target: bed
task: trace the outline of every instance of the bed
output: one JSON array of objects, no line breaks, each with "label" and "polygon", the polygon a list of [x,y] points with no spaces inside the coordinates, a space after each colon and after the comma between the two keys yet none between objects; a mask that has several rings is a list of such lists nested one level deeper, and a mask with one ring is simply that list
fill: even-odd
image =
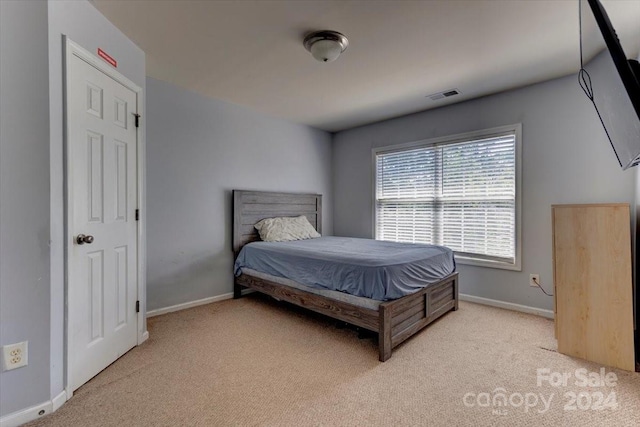
[{"label": "bed", "polygon": [[[235,278],[234,287],[234,298],[241,298],[243,288],[249,288],[282,300],[377,333],[379,349],[379,360],[383,362],[391,357],[393,349],[434,321],[450,311],[458,309],[458,275],[455,271],[407,295],[385,301],[347,294],[338,291],[313,288],[301,283],[244,267]],[[313,194],[282,193],[233,190],[233,241],[234,259],[238,257],[243,247],[250,243],[260,241],[260,237],[254,227],[257,222],[265,218],[295,216],[304,215],[320,234],[321,232],[322,195]]]}]

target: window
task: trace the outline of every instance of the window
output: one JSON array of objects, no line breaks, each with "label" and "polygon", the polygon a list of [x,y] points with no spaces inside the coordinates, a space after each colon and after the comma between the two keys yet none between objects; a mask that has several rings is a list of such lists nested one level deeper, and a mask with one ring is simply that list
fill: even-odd
[{"label": "window", "polygon": [[519,148],[521,129],[520,124],[441,139],[378,149],[374,149],[375,169],[375,239],[393,241],[444,245],[454,250],[457,262],[470,264],[520,270],[519,205]]}]

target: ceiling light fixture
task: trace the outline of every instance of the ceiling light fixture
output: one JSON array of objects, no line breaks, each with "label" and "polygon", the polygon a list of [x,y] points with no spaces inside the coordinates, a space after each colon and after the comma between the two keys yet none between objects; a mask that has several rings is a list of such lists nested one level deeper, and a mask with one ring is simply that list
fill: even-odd
[{"label": "ceiling light fixture", "polygon": [[338,58],[341,53],[347,48],[349,43],[347,38],[342,34],[338,32],[327,30],[323,30],[310,33],[305,37],[303,42],[304,46],[312,55],[317,60],[323,62],[331,62]]}]

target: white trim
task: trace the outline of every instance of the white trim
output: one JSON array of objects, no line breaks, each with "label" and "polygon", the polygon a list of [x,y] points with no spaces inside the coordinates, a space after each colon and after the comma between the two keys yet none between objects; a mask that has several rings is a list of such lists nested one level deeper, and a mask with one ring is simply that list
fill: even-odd
[{"label": "white trim", "polygon": [[233,292],[215,296],[193,301],[179,304],[163,308],[151,310],[146,313],[147,317],[148,318],[182,310],[220,301],[231,299],[233,298]]},{"label": "white trim", "polygon": [[470,140],[481,138],[490,138],[494,136],[500,136],[507,132],[514,131],[519,127],[522,127],[520,123],[517,124],[507,125],[480,130],[445,136],[432,138],[387,146],[372,148],[374,154],[389,153],[400,151],[404,151],[411,148],[423,147],[424,146],[450,144],[458,142],[464,142]]},{"label": "white trim", "polygon": [[516,197],[515,202],[516,213],[515,260],[513,264],[503,262],[456,256],[456,263],[499,269],[522,271],[522,153],[522,123],[515,124],[502,126],[481,130],[399,144],[372,148],[371,178],[372,192],[372,235],[375,240],[377,236],[376,183],[377,155],[407,150],[413,148],[448,144],[482,138],[487,138],[502,135],[508,132],[515,132]]},{"label": "white trim", "polygon": [[[69,241],[68,227],[72,219],[72,214],[67,205],[70,195],[70,183],[67,178],[70,167],[68,161],[68,125],[66,112],[69,86],[67,80],[72,56],[79,58],[132,91],[136,93],[137,113],[144,118],[144,109],[145,101],[143,89],[106,63],[64,35],[63,40],[64,53],[63,64],[63,95],[64,105],[63,144],[65,155],[64,179],[66,183],[64,188],[65,194],[64,209],[66,210],[64,232],[66,236],[65,242]],[[140,302],[140,310],[137,317],[137,344],[139,345],[146,340],[149,336],[146,326],[146,318],[144,314],[146,306],[146,205],[145,183],[146,165],[145,159],[146,153],[145,136],[144,132],[145,126],[141,125],[137,130],[137,187],[138,191],[137,200],[140,211],[137,236],[138,262],[138,275],[137,298]],[[65,275],[65,340],[64,344],[65,352],[64,360],[65,372],[65,388],[70,384],[68,315],[66,310],[68,294],[67,289],[68,279],[69,247],[67,243],[64,249]],[[73,395],[72,391],[67,390],[67,399]]]},{"label": "white trim", "polygon": [[68,396],[66,390],[61,391],[57,396],[52,399],[52,412],[54,412],[62,406],[68,400]]},{"label": "white trim", "polygon": [[[52,409],[52,401],[48,401],[37,405],[5,416],[0,419],[0,427],[16,427],[47,415],[53,412]],[[44,411],[40,416],[40,411]]]},{"label": "white trim", "polygon": [[147,264],[146,237],[146,190],[146,138],[145,133],[146,127],[142,121],[146,120],[144,107],[145,105],[145,94],[141,88],[137,93],[137,112],[140,116],[140,125],[137,129],[138,134],[137,155],[138,201],[139,216],[138,219],[138,243],[137,247],[138,251],[138,300],[140,304],[140,308],[138,314],[138,345],[142,344],[149,336],[147,329],[145,311],[146,313],[146,276]]},{"label": "white trim", "polygon": [[543,309],[512,303],[465,294],[459,294],[459,300],[505,309],[515,311],[531,314],[551,319],[554,319],[554,312],[551,310]]},{"label": "white trim", "polygon": [[[16,427],[52,413],[59,409],[68,399],[67,396],[67,392],[64,390],[51,400],[23,410],[9,414],[1,418],[0,419],[0,427]],[[41,415],[40,411],[44,411]]]},{"label": "white trim", "polygon": [[[195,307],[212,303],[230,299],[233,299],[233,293],[227,293],[216,296],[202,299],[166,307],[149,311],[145,314],[147,318],[178,311]],[[255,289],[244,289],[240,292],[242,296],[257,292]],[[149,337],[149,333],[145,332],[146,335],[145,340]]]}]

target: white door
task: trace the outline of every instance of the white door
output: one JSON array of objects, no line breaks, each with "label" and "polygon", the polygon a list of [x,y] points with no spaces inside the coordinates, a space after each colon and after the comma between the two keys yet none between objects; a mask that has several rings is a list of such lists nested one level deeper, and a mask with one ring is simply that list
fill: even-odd
[{"label": "white door", "polygon": [[137,198],[137,132],[134,115],[137,111],[137,94],[72,53],[67,68],[67,112],[68,246],[68,288],[67,297],[68,341],[68,386],[72,392],[86,382],[137,344],[137,224],[136,220]]}]

